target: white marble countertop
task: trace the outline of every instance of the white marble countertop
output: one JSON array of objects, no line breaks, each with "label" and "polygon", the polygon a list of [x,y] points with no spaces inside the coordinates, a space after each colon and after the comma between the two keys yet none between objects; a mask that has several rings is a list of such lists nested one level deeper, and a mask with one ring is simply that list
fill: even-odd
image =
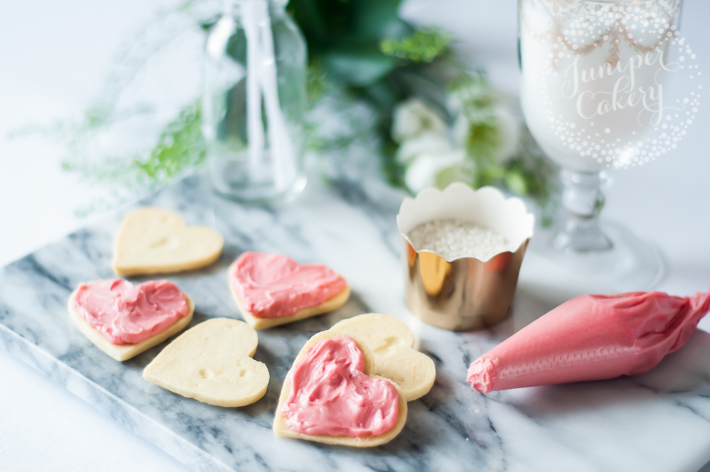
[{"label": "white marble countertop", "polygon": [[[10,262],[87,223],[72,214],[80,203],[96,192],[58,169],[62,150],[54,144],[31,138],[7,139],[6,134],[28,123],[49,123],[62,117],[78,115],[96,95],[117,50],[129,33],[149,19],[161,3],[132,1],[116,2],[42,2],[5,4],[0,9],[0,63],[4,72],[0,77],[0,216],[0,266]],[[99,463],[102,470],[188,470],[181,464],[139,438],[33,370],[0,352],[0,369],[4,380],[0,385],[0,470],[42,470],[48,467],[58,470],[95,470]],[[659,288],[680,295],[706,289],[710,278],[710,219],[710,200],[706,195],[706,176],[710,174],[710,162],[705,157],[710,116],[702,111],[694,129],[673,156],[631,172],[620,172],[608,192],[608,204],[604,216],[622,222],[663,249],[670,272]],[[515,2],[485,2],[481,0],[411,0],[404,5],[403,14],[419,22],[439,24],[452,30],[462,38],[461,49],[489,70],[492,81],[511,92],[517,87]],[[702,66],[710,65],[710,44],[706,41],[706,19],[710,11],[710,4],[701,0],[686,0],[682,29],[697,51]],[[563,420],[553,425],[562,437],[570,425],[604,420],[580,408],[596,401],[580,393],[579,403],[559,405]],[[662,470],[693,470],[710,458],[710,447],[695,449],[695,456],[674,461],[671,453]],[[609,409],[607,414],[639,422],[646,430],[673,428],[673,423],[645,424],[636,409]],[[511,445],[522,458],[544,451],[545,445],[531,441]],[[677,441],[683,441],[690,431],[677,431]],[[504,423],[509,429],[522,426],[513,421]],[[710,329],[710,318],[701,322],[701,328]]]}]

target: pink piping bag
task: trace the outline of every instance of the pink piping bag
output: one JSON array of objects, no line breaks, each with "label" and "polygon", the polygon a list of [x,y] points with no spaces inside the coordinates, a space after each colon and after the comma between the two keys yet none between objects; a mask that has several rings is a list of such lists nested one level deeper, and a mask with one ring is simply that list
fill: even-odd
[{"label": "pink piping bag", "polygon": [[542,385],[613,378],[624,375],[636,375],[650,370],[660,362],[665,355],[682,347],[694,332],[699,321],[710,309],[710,293],[698,293],[692,297],[678,297],[659,292],[633,292],[613,296],[597,295],[586,295],[574,298],[554,309],[518,332],[473,362],[468,371],[468,381],[476,391],[487,393],[492,391]]}]

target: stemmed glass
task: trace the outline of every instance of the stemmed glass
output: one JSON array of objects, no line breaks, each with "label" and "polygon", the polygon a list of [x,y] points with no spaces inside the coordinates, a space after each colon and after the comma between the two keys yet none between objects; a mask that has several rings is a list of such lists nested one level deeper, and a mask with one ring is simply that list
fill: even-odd
[{"label": "stemmed glass", "polygon": [[658,96],[672,71],[668,63],[670,46],[678,37],[678,21],[682,0],[619,0],[615,1],[557,0],[519,0],[519,47],[521,74],[521,104],[529,129],[546,155],[561,166],[562,204],[567,218],[543,248],[538,243],[538,249],[566,265],[617,290],[642,290],[650,288],[659,282],[664,272],[664,264],[657,250],[620,226],[599,222],[599,214],[605,202],[601,189],[606,174],[613,169],[633,167],[649,162],[667,150],[651,144],[663,133],[663,101]]}]

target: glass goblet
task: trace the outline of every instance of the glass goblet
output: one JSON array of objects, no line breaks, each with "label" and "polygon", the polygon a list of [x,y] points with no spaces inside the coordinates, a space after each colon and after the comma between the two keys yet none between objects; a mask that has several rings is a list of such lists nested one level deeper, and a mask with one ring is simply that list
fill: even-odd
[{"label": "glass goblet", "polygon": [[562,263],[617,290],[647,290],[658,284],[664,273],[663,260],[656,249],[621,226],[599,221],[599,214],[604,205],[604,196],[601,189],[607,174],[617,168],[627,168],[648,162],[661,152],[650,145],[658,132],[664,109],[662,93],[672,71],[668,61],[672,43],[678,36],[678,21],[682,0],[617,0],[613,1],[559,0],[519,0],[519,54],[521,73],[521,104],[529,129],[546,155],[561,167],[562,203],[567,218],[546,244],[536,243],[534,247]]}]

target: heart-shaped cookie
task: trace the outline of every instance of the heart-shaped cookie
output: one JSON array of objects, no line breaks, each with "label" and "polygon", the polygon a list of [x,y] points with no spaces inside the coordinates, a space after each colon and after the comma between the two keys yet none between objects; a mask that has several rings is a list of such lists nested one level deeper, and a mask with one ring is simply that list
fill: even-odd
[{"label": "heart-shaped cookie", "polygon": [[277,435],[324,443],[360,447],[370,447],[387,443],[399,434],[406,422],[407,403],[399,387],[392,381],[372,374],[374,366],[372,353],[365,343],[354,336],[332,331],[325,331],[315,335],[307,342],[297,357],[284,382],[275,415],[273,429]]},{"label": "heart-shaped cookie", "polygon": [[[159,344],[184,329],[193,320],[194,304],[191,298],[167,281],[153,281],[135,286],[120,279],[105,281],[96,281],[81,285],[69,296],[68,311],[71,319],[83,334],[96,346],[111,357],[119,361],[125,361]],[[161,308],[162,312],[155,312],[156,307],[160,308],[161,297],[165,300],[165,293],[155,293],[156,290],[164,291],[167,284],[172,285],[169,289],[174,293],[176,289],[184,298],[187,308],[185,315],[177,317],[175,312],[167,313],[171,308]],[[150,304],[152,308],[150,325],[145,325],[146,317],[137,316],[134,308],[143,303]],[[110,285],[120,284],[122,289],[128,288],[130,293],[121,290],[112,292]],[[82,300],[89,300],[89,305],[77,305],[77,294],[82,295]],[[142,321],[144,326],[135,326],[131,319]],[[106,305],[93,306],[92,298]],[[143,290],[140,296],[136,295],[134,288]],[[131,339],[136,342],[124,342],[123,339]],[[89,317],[94,326],[88,322],[85,316]]]},{"label": "heart-shaped cookie", "polygon": [[241,321],[222,318],[208,320],[199,324],[182,334],[167,346],[144,370],[143,375],[145,379],[177,394],[213,405],[227,407],[238,407],[251,404],[259,400],[266,392],[269,380],[269,373],[266,365],[252,358],[256,351],[259,339],[253,328]]},{"label": "heart-shaped cookie", "polygon": [[187,226],[182,216],[175,212],[153,207],[146,207],[135,211],[125,217],[117,235],[114,253],[113,266],[116,273],[124,276],[143,274],[172,273],[196,269],[210,264],[220,257],[224,241],[222,235],[211,228],[199,226]]},{"label": "heart-shaped cookie", "polygon": [[354,335],[363,340],[373,352],[375,365],[374,374],[393,380],[401,389],[407,401],[413,401],[428,393],[434,384],[436,373],[434,362],[426,355],[413,349],[414,343],[414,336],[406,324],[393,317],[381,314],[363,314],[336,323],[330,330]]},{"label": "heart-shaped cookie", "polygon": [[245,252],[236,259],[230,267],[228,275],[231,292],[245,320],[256,329],[264,329],[332,311],[340,307],[347,301],[350,291],[347,282],[338,274],[324,265],[318,264],[302,265],[283,255],[258,252]]}]

